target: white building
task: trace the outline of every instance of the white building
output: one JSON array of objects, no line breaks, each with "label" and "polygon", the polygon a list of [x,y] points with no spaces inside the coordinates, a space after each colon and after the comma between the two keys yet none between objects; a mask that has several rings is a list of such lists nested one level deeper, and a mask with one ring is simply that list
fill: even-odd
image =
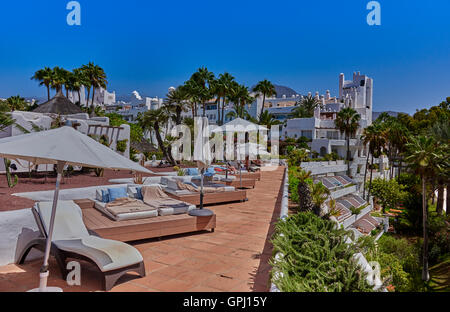
[{"label": "white building", "polygon": [[312,151],[315,151],[322,156],[332,153],[337,153],[341,158],[346,158],[346,137],[335,127],[335,120],[339,111],[345,107],[350,107],[356,110],[361,116],[360,126],[356,135],[350,139],[350,147],[351,155],[354,160],[353,164],[354,174],[363,170],[365,165],[365,157],[368,151],[366,147],[362,145],[359,139],[363,129],[372,124],[373,80],[365,75],[361,75],[359,72],[353,74],[353,80],[349,81],[345,80],[344,74],[340,74],[339,81],[339,97],[331,97],[329,90],[325,96],[319,96],[317,92],[315,97],[320,101],[322,105],[316,109],[312,118],[306,118],[288,119],[282,135],[284,138],[289,137],[298,138],[305,137],[311,140],[310,146]]},{"label": "white building", "polygon": [[[100,88],[95,90],[94,99],[94,106],[113,105],[116,101],[116,96],[115,91],[109,93],[106,89]],[[89,100],[87,96],[86,90],[84,86],[81,86],[80,92],[74,91],[69,91],[68,95],[68,99],[73,103],[79,102],[81,106],[86,106],[87,100],[89,101],[89,105],[91,105],[92,97],[92,89],[91,91]]]}]

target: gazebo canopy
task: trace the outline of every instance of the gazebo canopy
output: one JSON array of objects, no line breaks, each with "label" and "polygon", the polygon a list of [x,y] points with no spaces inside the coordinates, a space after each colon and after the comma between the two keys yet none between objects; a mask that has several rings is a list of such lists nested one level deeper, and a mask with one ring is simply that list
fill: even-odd
[{"label": "gazebo canopy", "polygon": [[83,112],[80,107],[74,104],[68,99],[63,95],[60,90],[51,100],[47,102],[40,105],[32,112],[43,113],[55,114],[62,115],[68,115],[81,113]]}]

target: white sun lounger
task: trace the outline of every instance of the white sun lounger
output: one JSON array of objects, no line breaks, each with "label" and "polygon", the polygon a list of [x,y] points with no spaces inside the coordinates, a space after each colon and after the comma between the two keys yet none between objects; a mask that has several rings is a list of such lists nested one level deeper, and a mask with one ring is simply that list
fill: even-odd
[{"label": "white sun lounger", "polygon": [[[61,270],[64,280],[67,274],[65,260],[68,258],[73,258],[85,260],[95,264],[104,275],[103,286],[105,290],[110,290],[121,276],[131,271],[137,272],[141,277],[145,277],[145,269],[142,256],[137,249],[130,245],[120,242],[101,238],[88,230],[83,221],[82,212],[81,208],[72,201],[59,201],[56,211],[51,252],[56,259]],[[52,202],[39,202],[34,206],[32,210],[42,236],[28,243],[20,254],[19,258],[19,263],[23,263],[31,248],[44,249],[47,236],[48,226],[50,221],[52,206]]]}]

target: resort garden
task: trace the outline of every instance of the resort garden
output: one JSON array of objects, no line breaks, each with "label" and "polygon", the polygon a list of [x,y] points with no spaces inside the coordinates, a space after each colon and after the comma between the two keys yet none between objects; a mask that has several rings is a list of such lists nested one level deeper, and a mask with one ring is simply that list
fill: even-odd
[{"label": "resort garden", "polygon": [[[364,200],[373,197],[374,209],[370,214],[375,217],[389,217],[390,230],[379,238],[377,231],[351,242],[346,239],[352,237],[352,233],[339,228],[332,220],[337,212],[332,208],[336,201],[329,199],[330,193],[320,182],[314,183],[311,174],[300,167],[303,162],[332,160],[334,155],[318,158],[307,151],[306,138],[285,140],[283,147],[289,168],[290,217],[286,220],[278,223],[276,233],[273,238],[274,252],[279,259],[273,261],[274,271],[281,272],[273,282],[282,291],[372,291],[374,287],[367,284],[366,275],[351,256],[358,252],[362,253],[368,261],[377,261],[380,265],[380,273],[384,288],[389,291],[450,291],[450,259],[448,191],[444,210],[444,196],[449,184],[450,97],[439,105],[418,111],[412,116],[401,113],[395,118],[383,112],[375,122],[363,131],[362,141],[368,146],[371,153],[367,158],[367,169],[364,175]],[[389,159],[388,176],[373,178],[375,167],[374,160],[383,155]],[[332,204],[327,214],[322,211],[326,200]],[[355,112],[348,110],[346,120],[350,122]]]}]

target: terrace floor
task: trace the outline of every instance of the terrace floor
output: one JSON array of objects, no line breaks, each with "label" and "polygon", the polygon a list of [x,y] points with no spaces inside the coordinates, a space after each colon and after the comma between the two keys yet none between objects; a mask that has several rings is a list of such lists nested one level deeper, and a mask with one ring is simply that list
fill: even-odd
[{"label": "terrace floor", "polygon": [[[174,236],[157,240],[138,241],[132,244],[143,254],[147,276],[142,279],[131,273],[121,279],[111,291],[124,292],[160,291],[167,292],[209,292],[220,291],[231,292],[268,291],[270,287],[270,266],[268,262],[272,254],[272,246],[269,241],[280,211],[284,167],[279,167],[274,171],[263,171],[261,181],[257,181],[256,188],[247,191],[249,202],[219,205],[210,207],[217,215],[217,227],[214,233],[205,232]],[[41,259],[21,265],[11,265],[0,267],[0,291],[23,291],[37,287]],[[101,291],[101,275],[93,265],[82,261],[81,286],[69,286],[61,278],[55,261],[51,260],[50,268],[49,286],[58,286],[69,292],[74,291]]]}]

